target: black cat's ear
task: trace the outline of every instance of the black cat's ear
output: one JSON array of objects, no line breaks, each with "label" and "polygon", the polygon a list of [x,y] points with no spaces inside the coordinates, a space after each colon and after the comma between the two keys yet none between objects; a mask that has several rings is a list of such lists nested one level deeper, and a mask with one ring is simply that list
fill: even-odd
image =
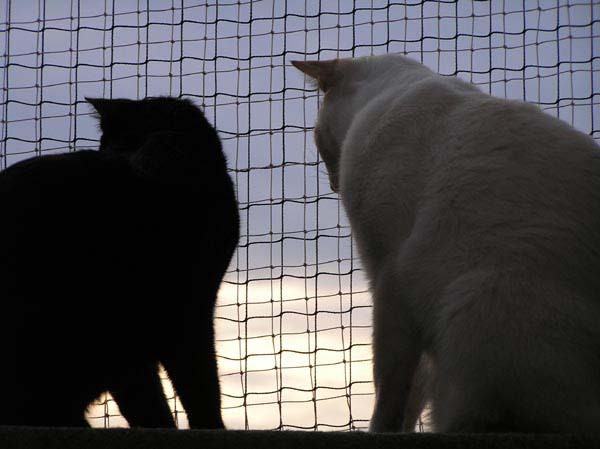
[{"label": "black cat's ear", "polygon": [[111,100],[109,100],[101,98],[95,98],[85,97],[85,100],[93,106],[96,111],[99,115],[101,117],[108,111]]},{"label": "black cat's ear", "polygon": [[319,88],[324,92],[331,88],[336,81],[339,75],[338,64],[338,59],[331,59],[333,60],[317,61],[291,61],[292,65],[307,75],[316,80]]}]

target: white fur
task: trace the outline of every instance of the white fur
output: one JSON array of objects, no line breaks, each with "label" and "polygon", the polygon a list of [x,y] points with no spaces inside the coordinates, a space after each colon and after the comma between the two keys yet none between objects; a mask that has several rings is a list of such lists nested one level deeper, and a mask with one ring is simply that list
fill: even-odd
[{"label": "white fur", "polygon": [[423,392],[431,402],[434,429],[441,432],[465,431],[600,432],[600,151],[591,138],[526,103],[495,98],[456,78],[444,77],[401,55],[382,56],[337,61],[335,77],[329,73],[328,88],[315,131],[318,148],[327,164],[333,188],[340,190],[370,282],[374,301],[374,369],[376,404],[371,423],[372,431],[410,430],[424,401]]}]

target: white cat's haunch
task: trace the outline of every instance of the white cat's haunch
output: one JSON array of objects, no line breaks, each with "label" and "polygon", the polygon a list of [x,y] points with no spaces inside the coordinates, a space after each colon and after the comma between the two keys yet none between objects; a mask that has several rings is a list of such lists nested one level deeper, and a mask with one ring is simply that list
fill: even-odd
[{"label": "white cat's haunch", "polygon": [[374,372],[376,403],[370,429],[374,431],[411,431],[426,402],[430,403],[433,430],[444,432],[600,432],[600,149],[590,137],[527,103],[495,98],[454,77],[443,77],[405,56],[391,55],[317,62],[293,62],[296,67],[316,80],[325,94],[315,130],[316,144],[329,172],[332,189],[339,192],[348,215],[371,286],[374,304]]}]

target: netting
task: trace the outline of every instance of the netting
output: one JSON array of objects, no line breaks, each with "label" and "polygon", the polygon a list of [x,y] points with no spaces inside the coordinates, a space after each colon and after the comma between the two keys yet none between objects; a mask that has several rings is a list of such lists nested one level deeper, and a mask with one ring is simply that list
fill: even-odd
[{"label": "netting", "polygon": [[[593,0],[459,1],[304,0],[222,1],[173,0],[169,1],[116,0],[92,1],[0,0],[0,122],[0,169],[26,157],[98,146],[98,134],[84,96],[139,98],[164,94],[189,97],[201,106],[220,132],[236,186],[242,219],[242,237],[220,293],[216,322],[224,420],[229,428],[304,429],[325,430],[367,428],[373,402],[370,341],[370,303],[366,282],[352,245],[352,235],[337,196],[332,193],[311,136],[320,96],[288,62],[295,59],[324,59],[396,52],[405,53],[443,74],[466,78],[495,96],[528,100],[599,139],[600,57],[600,5]],[[124,425],[112,400],[105,396],[90,410],[89,419],[93,426]],[[186,426],[185,415],[169,385],[164,384],[181,428]],[[90,337],[110,331],[108,321],[90,330]]]}]

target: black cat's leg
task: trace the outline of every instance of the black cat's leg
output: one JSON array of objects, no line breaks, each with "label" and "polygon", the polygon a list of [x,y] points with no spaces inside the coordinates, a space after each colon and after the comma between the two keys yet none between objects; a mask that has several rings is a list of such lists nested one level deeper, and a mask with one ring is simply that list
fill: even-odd
[{"label": "black cat's leg", "polygon": [[120,376],[117,384],[110,389],[111,394],[117,403],[121,412],[131,427],[170,428],[175,428],[175,423],[163,390],[158,372],[157,364],[150,363],[137,367]]},{"label": "black cat's leg", "polygon": [[215,429],[223,429],[224,425],[221,416],[220,392],[215,351],[211,316],[211,321],[208,325],[212,331],[200,334],[193,338],[187,338],[182,342],[177,342],[161,360],[186,411],[190,428]]}]

